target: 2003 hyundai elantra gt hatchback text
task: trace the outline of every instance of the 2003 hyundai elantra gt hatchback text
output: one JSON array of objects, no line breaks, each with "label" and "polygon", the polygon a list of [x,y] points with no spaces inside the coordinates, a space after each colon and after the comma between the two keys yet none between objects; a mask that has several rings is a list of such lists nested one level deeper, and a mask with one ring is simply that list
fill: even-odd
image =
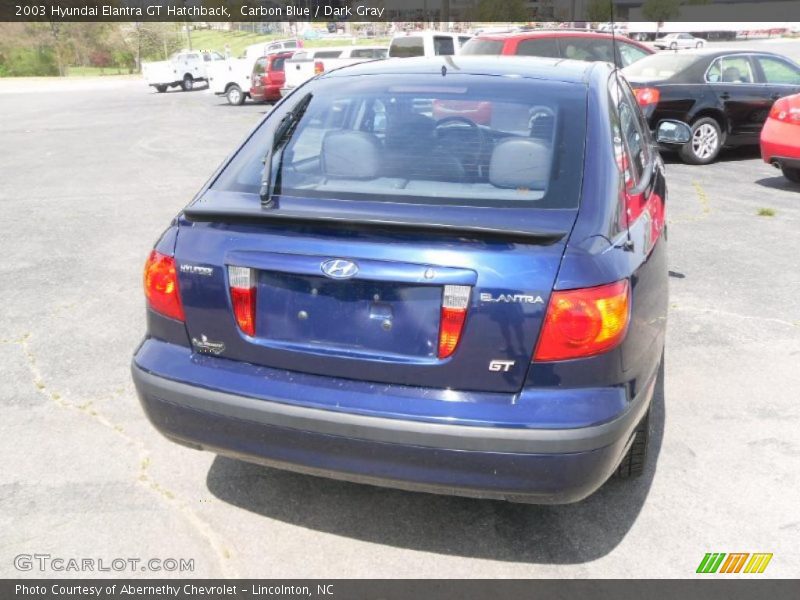
[{"label": "2003 hyundai elantra gt hatchback text", "polygon": [[[667,295],[664,168],[629,87],[609,65],[533,58],[441,57],[371,62],[341,69],[309,81],[275,107],[163,234],[146,263],[147,333],[132,362],[133,377],[147,417],[167,438],[192,447],[301,472],[399,488],[528,502],[573,502],[588,496],[615,472],[624,477],[642,472],[648,432],[648,411],[662,372]],[[658,135],[681,137],[680,124],[665,122]],[[480,107],[480,124],[467,118]]]}]

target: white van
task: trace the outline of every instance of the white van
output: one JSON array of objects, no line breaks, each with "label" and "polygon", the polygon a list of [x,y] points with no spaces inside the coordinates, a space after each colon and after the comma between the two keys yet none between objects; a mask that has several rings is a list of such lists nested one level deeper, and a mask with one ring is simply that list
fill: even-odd
[{"label": "white van", "polygon": [[396,34],[392,39],[389,48],[389,57],[409,57],[447,55],[460,55],[461,48],[472,36],[466,34],[435,31],[420,31]]}]

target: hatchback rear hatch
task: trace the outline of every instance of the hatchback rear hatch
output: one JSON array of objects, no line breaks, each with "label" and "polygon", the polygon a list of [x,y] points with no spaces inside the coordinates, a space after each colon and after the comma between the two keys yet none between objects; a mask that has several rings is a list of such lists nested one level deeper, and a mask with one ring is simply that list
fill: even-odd
[{"label": "hatchback rear hatch", "polygon": [[[478,391],[515,392],[523,384],[579,201],[585,131],[585,94],[583,86],[455,75],[447,83],[420,76],[412,84],[389,76],[331,86],[319,80],[297,104],[272,118],[284,125],[262,125],[211,186],[184,214],[175,252],[188,331],[197,351],[279,369],[384,383]],[[451,103],[447,119],[435,120],[432,106]],[[468,120],[476,112],[469,103],[481,105],[481,125]],[[465,116],[452,115],[461,106]]]}]

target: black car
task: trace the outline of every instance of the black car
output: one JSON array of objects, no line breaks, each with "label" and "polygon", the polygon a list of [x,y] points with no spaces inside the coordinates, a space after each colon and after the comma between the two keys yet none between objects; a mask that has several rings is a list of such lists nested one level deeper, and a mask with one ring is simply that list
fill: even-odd
[{"label": "black car", "polygon": [[692,140],[679,148],[679,154],[684,161],[691,164],[706,164],[714,161],[723,146],[758,145],[759,134],[774,101],[778,98],[800,92],[800,66],[784,56],[765,52],[758,52],[702,49],[675,53],[662,53],[643,58],[623,70],[633,89],[652,130],[664,119],[674,119],[689,123],[692,128]]}]

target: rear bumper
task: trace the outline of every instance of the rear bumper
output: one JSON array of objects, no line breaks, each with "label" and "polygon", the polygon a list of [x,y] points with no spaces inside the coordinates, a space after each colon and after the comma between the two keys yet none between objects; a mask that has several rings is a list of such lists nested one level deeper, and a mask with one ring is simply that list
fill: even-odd
[{"label": "rear bumper", "polygon": [[577,501],[596,491],[608,478],[631,443],[634,428],[649,407],[653,386],[649,384],[618,418],[593,426],[564,429],[462,425],[383,417],[309,407],[252,397],[175,380],[148,370],[138,361],[140,350],[132,365],[133,380],[148,418],[161,433],[179,443],[254,462],[315,475],[412,490],[542,503],[564,503]]}]

